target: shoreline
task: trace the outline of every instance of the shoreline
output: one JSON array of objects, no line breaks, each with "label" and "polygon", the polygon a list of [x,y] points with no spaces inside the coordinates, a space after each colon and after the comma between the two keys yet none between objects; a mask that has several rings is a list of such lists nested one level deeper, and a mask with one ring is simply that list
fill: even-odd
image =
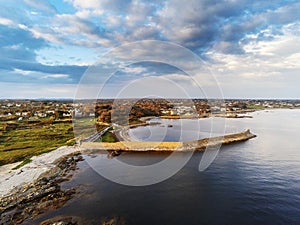
[{"label": "shoreline", "polygon": [[[203,151],[208,147],[217,147],[222,145],[245,141],[257,137],[249,131],[251,130],[247,130],[242,132],[216,137],[206,138],[194,141],[178,142],[146,142],[130,141],[111,143],[106,143],[84,142],[79,146],[63,146],[44,154],[32,157],[31,162],[15,170],[11,169],[21,162],[0,166],[0,223],[4,222],[4,224],[11,222],[13,223],[22,222],[27,219],[40,214],[50,209],[50,204],[54,207],[60,207],[66,203],[76,192],[75,187],[67,190],[61,190],[60,184],[73,176],[72,171],[76,170],[77,166],[77,162],[82,160],[82,154],[89,154],[96,150],[105,152],[110,151],[109,155],[116,156],[120,153],[125,151],[130,152],[172,152],[176,151],[180,152],[193,151]],[[128,128],[142,125],[138,124],[121,129],[125,134]],[[143,125],[152,125],[146,122]]]},{"label": "shoreline", "polygon": [[[29,163],[16,170],[11,170],[22,162],[18,162],[4,165],[0,166],[0,199],[5,196],[9,194],[9,192],[15,188],[31,182],[39,178],[41,174],[55,167],[54,161],[65,156],[69,154],[76,153],[81,153],[88,152],[90,148],[95,149],[99,148],[99,145],[102,145],[100,149],[104,150],[115,151],[120,149],[120,145],[113,143],[90,143],[89,142],[79,146],[76,145],[72,146],[63,146],[56,149],[50,152],[40,155],[31,157],[32,162]],[[185,151],[187,147],[182,147],[185,146],[191,145],[191,142],[185,144],[180,142],[163,142],[159,145],[154,142],[140,142],[137,140],[133,140],[128,134],[128,129],[135,127],[142,126],[148,126],[155,125],[148,122],[153,118],[156,118],[151,116],[152,117],[142,117],[141,119],[142,123],[129,125],[128,127],[120,129],[119,131],[116,131],[116,135],[127,145],[135,147],[139,145],[138,143],[144,143],[150,150],[148,151],[174,151],[171,149],[177,149],[180,151]],[[240,116],[232,118],[245,118],[253,117],[246,114],[261,111],[272,111],[272,109],[268,109],[266,110],[255,110],[246,112],[242,112],[247,115],[240,117]],[[202,144],[208,140],[203,140],[201,145],[197,139],[198,146],[199,145],[197,150],[202,150],[207,147]],[[139,151],[146,151],[142,145]],[[121,146],[121,151],[128,150]],[[158,149],[153,148],[153,144],[155,146],[159,146]],[[251,139],[248,136],[245,140]],[[195,140],[192,145],[196,146],[195,145]],[[166,148],[161,150],[161,147]],[[103,148],[103,144],[106,146]],[[220,143],[223,144],[228,144],[226,143]],[[200,119],[204,117],[198,118]]]},{"label": "shoreline", "polygon": [[4,165],[0,167],[0,199],[10,194],[11,191],[25,184],[27,184],[36,180],[44,173],[52,169],[56,166],[55,164],[57,160],[68,155],[73,154],[81,153],[83,149],[77,146],[62,146],[50,152],[37,156],[31,158],[32,161],[18,169],[12,170],[16,165],[20,164],[20,162]]},{"label": "shoreline", "polygon": [[[128,146],[123,145],[127,149],[120,149],[120,144],[112,148],[113,143],[106,143],[84,142],[80,147],[76,146],[64,146],[45,154],[33,157],[31,162],[16,170],[10,170],[15,164],[11,164],[0,167],[0,224],[18,224],[22,223],[28,219],[31,219],[51,209],[57,209],[61,207],[77,193],[77,187],[73,187],[68,189],[61,189],[61,183],[72,178],[77,167],[77,162],[84,160],[81,154],[86,154],[93,153],[95,149],[97,152],[105,150],[104,152],[110,151],[113,153],[119,153],[123,151],[134,152],[145,152],[149,151],[164,152],[184,152],[193,150],[202,151],[208,147],[218,147],[224,144],[229,144],[248,140],[257,136],[250,132],[250,129],[240,133],[232,134],[219,137],[205,138],[200,140],[183,142],[163,142],[159,143],[153,142],[149,143],[145,142],[127,142]],[[102,150],[99,146],[105,147]]]},{"label": "shoreline", "polygon": [[80,154],[75,152],[61,157],[53,162],[53,167],[41,173],[39,177],[31,182],[21,185],[13,189],[10,194],[0,197],[0,224],[20,224],[24,222],[28,219],[32,219],[39,215],[51,210],[59,209],[60,208],[77,193],[78,187],[73,187],[66,189],[61,189],[61,183],[72,178],[76,169],[77,171],[77,162],[84,160]]},{"label": "shoreline", "polygon": [[111,143],[84,142],[79,146],[62,146],[53,151],[37,156],[31,158],[32,161],[18,169],[12,170],[20,162],[4,165],[0,167],[0,199],[11,194],[14,189],[21,187],[38,179],[45,173],[56,167],[56,161],[69,155],[89,153],[91,150],[108,151],[113,151],[144,152],[150,151],[163,152],[171,152],[175,151],[182,152],[194,150],[201,151],[205,150],[207,147],[237,142],[246,141],[257,136],[248,130],[239,133],[226,135],[219,137],[204,138],[199,140],[183,142],[138,142],[130,141]]},{"label": "shoreline", "polygon": [[239,142],[246,141],[256,137],[256,135],[251,133],[249,129],[242,132],[207,138],[202,139],[198,140],[181,142],[151,142],[129,141],[117,142],[113,143],[109,143],[83,142],[81,146],[86,149],[103,151],[104,150],[108,151],[131,152],[149,152],[153,151],[160,152],[176,152],[195,151],[193,150],[200,151],[204,151],[207,147],[211,147],[225,144],[223,145]]}]

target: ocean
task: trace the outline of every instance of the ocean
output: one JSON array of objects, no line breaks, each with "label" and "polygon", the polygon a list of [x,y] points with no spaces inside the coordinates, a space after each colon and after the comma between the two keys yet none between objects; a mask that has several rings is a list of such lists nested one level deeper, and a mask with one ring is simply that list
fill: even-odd
[{"label": "ocean", "polygon": [[[221,117],[216,120],[216,130],[211,127],[212,119],[202,119],[201,121],[189,119],[179,120],[167,120],[155,119],[151,121],[162,123],[154,126],[133,128],[129,134],[136,139],[150,141],[167,141],[190,140],[221,134],[222,132],[231,133],[242,131],[249,128],[257,137],[245,142],[222,146],[215,160],[205,171],[199,172],[198,168],[203,152],[195,152],[185,166],[173,176],[162,182],[146,186],[127,186],[115,183],[97,173],[89,164],[91,160],[101,166],[105,166],[114,171],[116,165],[108,163],[112,160],[103,154],[91,155],[83,155],[86,160],[78,163],[79,170],[76,171],[72,179],[62,184],[62,188],[78,187],[78,194],[60,209],[46,212],[33,221],[27,221],[28,224],[37,224],[43,220],[57,216],[71,216],[83,218],[86,224],[99,224],[105,218],[118,218],[128,224],[142,224],[146,225],[161,224],[282,224],[300,224],[300,110],[280,109],[259,111],[249,114],[254,118],[225,119],[225,128]],[[161,161],[170,155],[165,153],[124,153],[116,158],[121,162],[137,166],[147,166]],[[174,155],[174,157],[183,157],[183,153]],[[223,124],[218,127],[218,120]]]}]

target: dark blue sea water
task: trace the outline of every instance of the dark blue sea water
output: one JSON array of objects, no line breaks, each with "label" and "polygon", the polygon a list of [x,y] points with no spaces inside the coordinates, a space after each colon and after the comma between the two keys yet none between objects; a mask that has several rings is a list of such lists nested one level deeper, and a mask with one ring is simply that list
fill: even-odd
[{"label": "dark blue sea water", "polygon": [[[88,164],[87,160],[79,163],[80,169],[70,181],[64,183],[63,187],[79,186],[80,193],[59,210],[50,211],[39,217],[34,223],[59,215],[75,216],[84,218],[87,224],[98,224],[104,217],[119,216],[123,218],[127,224],[226,224],[300,224],[300,110],[274,110],[270,111],[261,111],[253,113],[253,118],[233,119],[226,119],[226,133],[240,131],[248,128],[259,137],[242,143],[222,147],[216,159],[206,171],[198,172],[198,166],[203,153],[195,153],[186,165],[174,176],[160,183],[143,187],[136,187],[126,186],[114,183],[98,175]],[[169,155],[158,153],[127,153],[119,156],[119,160],[136,165],[147,165],[161,160]],[[134,131],[136,138],[151,138],[155,141],[156,136],[144,135],[148,132],[142,129],[149,129],[141,127]],[[176,121],[162,121],[166,124],[173,124],[167,129],[176,129]],[[95,158],[100,163],[109,159],[104,155],[99,155]],[[170,130],[165,140],[171,140],[176,132]],[[158,128],[153,126],[155,133],[159,132]],[[205,127],[203,132],[200,136],[205,135]],[[183,157],[179,153],[176,157]],[[192,123],[187,120],[183,123]],[[92,156],[85,156],[87,159]]]}]

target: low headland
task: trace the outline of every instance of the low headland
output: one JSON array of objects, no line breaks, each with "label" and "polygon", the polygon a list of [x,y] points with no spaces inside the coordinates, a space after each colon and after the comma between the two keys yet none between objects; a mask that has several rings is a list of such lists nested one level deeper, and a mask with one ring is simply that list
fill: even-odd
[{"label": "low headland", "polygon": [[96,150],[118,151],[122,152],[123,151],[130,152],[147,152],[151,151],[162,152],[172,152],[176,151],[180,152],[189,151],[204,151],[208,147],[210,147],[234,143],[245,141],[256,137],[256,135],[251,133],[250,130],[247,130],[242,132],[216,137],[206,138],[198,140],[193,141],[177,142],[151,142],[129,141],[125,141],[112,143],[98,142],[84,142],[80,145],[85,149]]}]

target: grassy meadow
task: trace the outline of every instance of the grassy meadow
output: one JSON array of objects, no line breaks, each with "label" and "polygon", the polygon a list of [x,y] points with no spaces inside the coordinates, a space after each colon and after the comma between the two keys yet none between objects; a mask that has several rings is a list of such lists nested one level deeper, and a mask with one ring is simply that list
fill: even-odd
[{"label": "grassy meadow", "polygon": [[32,124],[16,122],[10,122],[0,122],[0,165],[11,163],[24,160],[28,161],[29,158],[33,156],[48,152],[57,148],[64,145],[73,145],[75,142],[72,125],[72,123],[68,122],[55,123],[51,124],[43,123],[37,123]]}]

